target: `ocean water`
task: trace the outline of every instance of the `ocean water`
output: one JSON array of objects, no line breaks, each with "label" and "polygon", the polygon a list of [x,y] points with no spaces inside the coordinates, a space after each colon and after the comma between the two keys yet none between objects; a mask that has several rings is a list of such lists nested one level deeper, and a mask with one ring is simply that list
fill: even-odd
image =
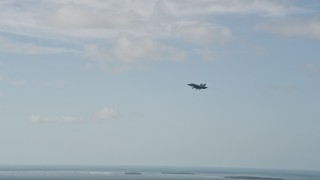
[{"label": "ocean water", "polygon": [[282,170],[243,169],[227,168],[208,168],[176,167],[139,167],[117,166],[0,166],[0,180],[130,180],[178,180],[182,179],[191,180],[320,180],[320,172],[316,171],[304,171]]}]

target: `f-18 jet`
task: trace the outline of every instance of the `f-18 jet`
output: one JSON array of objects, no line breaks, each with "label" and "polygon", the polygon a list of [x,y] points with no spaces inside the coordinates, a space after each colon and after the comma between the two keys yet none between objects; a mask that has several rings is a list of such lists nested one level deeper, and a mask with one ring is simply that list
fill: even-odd
[{"label": "f-18 jet", "polygon": [[199,85],[191,83],[192,84],[187,84],[192,87],[192,89],[196,88],[194,89],[199,90],[209,88],[205,86],[207,85],[205,84],[201,84]]}]

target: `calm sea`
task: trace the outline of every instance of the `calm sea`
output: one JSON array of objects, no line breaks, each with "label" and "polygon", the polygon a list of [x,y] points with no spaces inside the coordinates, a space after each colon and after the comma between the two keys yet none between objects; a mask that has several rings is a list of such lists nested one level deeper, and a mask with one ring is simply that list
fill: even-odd
[{"label": "calm sea", "polygon": [[128,180],[173,180],[185,179],[196,180],[320,180],[320,172],[316,171],[304,171],[282,170],[271,170],[249,169],[214,168],[207,168],[175,167],[137,167],[115,166],[0,166],[0,180]]}]

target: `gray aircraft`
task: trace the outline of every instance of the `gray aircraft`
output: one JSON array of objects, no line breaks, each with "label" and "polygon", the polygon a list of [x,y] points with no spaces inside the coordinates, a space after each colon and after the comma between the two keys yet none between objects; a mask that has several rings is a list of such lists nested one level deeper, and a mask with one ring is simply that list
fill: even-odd
[{"label": "gray aircraft", "polygon": [[192,89],[196,88],[194,89],[199,90],[209,88],[205,86],[207,85],[205,84],[201,84],[199,85],[191,83],[192,84],[187,84],[192,87]]}]

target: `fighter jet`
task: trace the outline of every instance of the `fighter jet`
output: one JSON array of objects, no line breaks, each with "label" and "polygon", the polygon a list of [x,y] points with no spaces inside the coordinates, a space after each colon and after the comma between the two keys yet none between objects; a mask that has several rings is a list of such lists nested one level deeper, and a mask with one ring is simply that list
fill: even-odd
[{"label": "fighter jet", "polygon": [[192,84],[187,84],[192,87],[192,89],[196,88],[194,89],[199,90],[209,88],[205,86],[207,85],[205,84],[201,84],[199,85],[191,83]]}]

